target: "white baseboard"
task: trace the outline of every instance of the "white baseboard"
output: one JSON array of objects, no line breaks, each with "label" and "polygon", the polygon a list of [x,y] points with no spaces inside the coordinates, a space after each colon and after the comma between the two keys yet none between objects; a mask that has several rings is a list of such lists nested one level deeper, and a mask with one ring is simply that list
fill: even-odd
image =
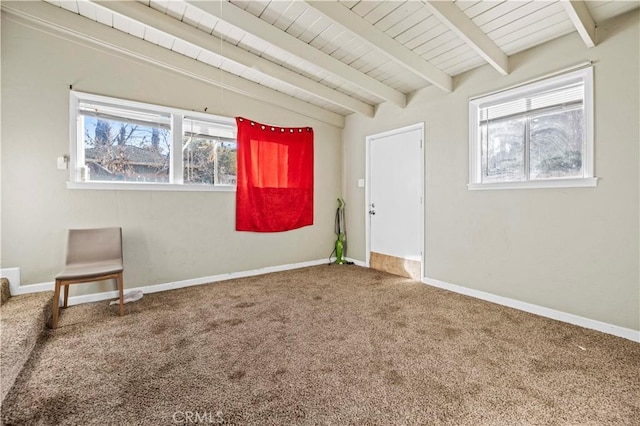
[{"label": "white baseboard", "polygon": [[49,291],[53,291],[55,287],[55,282],[51,281],[53,282],[48,282],[21,286],[17,289],[15,293],[13,291],[12,296],[16,295],[20,295],[38,292]]},{"label": "white baseboard", "polygon": [[365,262],[358,260],[350,258],[349,259],[348,257],[344,259],[350,262],[353,262],[354,265],[362,267],[368,267],[368,266]]},{"label": "white baseboard", "polygon": [[20,268],[16,267],[14,268],[4,268],[0,269],[0,277],[9,279],[10,289],[10,294],[19,294],[17,292],[20,286]]},{"label": "white baseboard", "polygon": [[[343,257],[344,261],[349,262],[349,264],[353,264],[357,266],[366,267],[368,266],[363,262],[355,259],[354,259],[347,257]],[[329,263],[331,263],[335,262],[337,258],[334,256],[333,256],[328,259]]]},{"label": "white baseboard", "polygon": [[494,303],[560,321],[624,338],[636,342],[640,342],[640,331],[627,328],[591,319],[529,303],[516,300],[477,290],[449,283],[435,279],[424,277],[422,282],[429,285]]},{"label": "white baseboard", "polygon": [[[283,265],[260,268],[252,270],[228,273],[173,282],[156,284],[132,288],[126,288],[125,293],[135,290],[141,290],[144,294],[170,290],[216,282],[237,278],[247,277],[288,270],[298,269],[305,267],[328,264],[328,259],[326,259]],[[68,306],[118,298],[118,290],[69,297]],[[46,291],[50,291],[54,290],[55,282],[46,282],[43,283],[27,285],[20,287],[18,293],[11,293],[15,295]]]}]

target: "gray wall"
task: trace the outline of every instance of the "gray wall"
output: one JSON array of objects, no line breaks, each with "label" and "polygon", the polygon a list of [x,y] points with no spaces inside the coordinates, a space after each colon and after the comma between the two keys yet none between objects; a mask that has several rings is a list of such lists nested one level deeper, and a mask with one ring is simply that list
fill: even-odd
[{"label": "gray wall", "polygon": [[[64,40],[2,19],[2,209],[1,214],[2,268],[21,267],[22,284],[50,282],[63,265],[66,227],[123,226],[124,238],[126,287],[134,287],[326,258],[332,250],[335,238],[333,228],[335,201],[341,194],[341,129],[184,77]],[[314,225],[289,232],[269,234],[235,232],[235,192],[177,192],[70,190],[65,187],[69,172],[56,169],[56,157],[69,154],[69,86],[72,82],[75,90],[200,111],[207,107],[209,113],[233,117],[240,115],[262,122],[285,126],[313,126],[315,134],[315,200]],[[113,290],[112,284],[96,286],[73,286],[71,293]]]},{"label": "gray wall", "polygon": [[[357,188],[357,179],[365,177],[365,136],[419,122],[426,123],[426,199],[425,248],[427,277],[633,329],[640,329],[639,262],[639,50],[638,11],[598,26],[598,47],[587,49],[576,33],[511,57],[512,73],[504,78],[488,65],[455,77],[455,92],[447,95],[432,87],[416,93],[405,110],[389,104],[382,104],[373,119],[357,115],[349,116],[343,133],[345,162],[344,191],[348,206],[349,256],[365,261],[365,188]],[[586,61],[595,60],[595,173],[601,180],[596,188],[468,191],[468,99],[532,79]]]}]

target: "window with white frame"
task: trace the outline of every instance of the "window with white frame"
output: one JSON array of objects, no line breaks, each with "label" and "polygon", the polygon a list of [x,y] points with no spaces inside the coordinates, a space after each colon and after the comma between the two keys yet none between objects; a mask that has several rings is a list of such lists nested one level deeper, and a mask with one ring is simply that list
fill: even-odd
[{"label": "window with white frame", "polygon": [[529,188],[595,186],[593,159],[593,89],[592,66],[576,71],[489,95],[472,99],[469,104],[470,136],[470,176],[469,189]]},{"label": "window with white frame", "polygon": [[234,119],[131,101],[71,91],[71,170],[69,186],[73,188],[191,190],[235,189],[236,180],[236,125]]}]

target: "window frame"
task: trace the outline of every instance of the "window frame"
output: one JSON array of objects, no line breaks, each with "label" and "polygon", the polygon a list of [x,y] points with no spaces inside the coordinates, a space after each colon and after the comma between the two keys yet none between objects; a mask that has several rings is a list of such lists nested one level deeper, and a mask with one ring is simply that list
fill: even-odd
[{"label": "window frame", "polygon": [[[234,118],[227,117],[140,102],[76,91],[71,90],[70,95],[70,114],[69,118],[70,144],[68,189],[113,190],[141,190],[164,191],[203,191],[236,192],[236,185],[224,184],[185,184],[183,177],[183,160],[182,155],[183,133],[183,123],[185,119],[195,119],[232,127],[234,138],[237,138],[237,128]],[[141,109],[171,115],[171,142],[169,175],[170,183],[110,181],[84,181],[79,179],[79,162],[84,156],[84,140],[80,141],[79,137],[83,134],[79,111],[79,104],[84,101],[99,102],[119,107]]]},{"label": "window frame", "polygon": [[[536,81],[469,99],[469,182],[467,186],[469,190],[524,189],[547,188],[596,187],[598,178],[594,174],[594,122],[593,81],[593,67],[589,66],[574,71]],[[482,152],[479,128],[479,112],[484,106],[506,102],[568,83],[575,80],[580,77],[584,82],[584,98],[583,102],[584,120],[584,136],[582,160],[583,168],[583,177],[537,179],[518,181],[482,183]],[[527,152],[525,161],[530,156]],[[530,149],[529,145],[525,146]]]}]

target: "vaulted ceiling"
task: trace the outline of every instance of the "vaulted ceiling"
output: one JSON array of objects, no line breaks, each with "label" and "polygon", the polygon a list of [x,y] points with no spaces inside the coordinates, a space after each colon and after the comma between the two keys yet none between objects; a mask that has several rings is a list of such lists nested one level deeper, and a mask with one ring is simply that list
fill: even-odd
[{"label": "vaulted ceiling", "polygon": [[128,55],[218,86],[342,127],[345,115],[356,113],[374,117],[377,104],[388,101],[404,108],[410,93],[431,85],[445,92],[455,90],[452,77],[481,65],[490,64],[498,76],[510,73],[509,56],[576,30],[589,48],[597,45],[597,24],[640,6],[640,1],[522,1],[432,0],[382,1],[302,1],[298,0],[240,1],[145,0],[141,1],[49,1],[43,2],[2,2],[3,16]]}]

